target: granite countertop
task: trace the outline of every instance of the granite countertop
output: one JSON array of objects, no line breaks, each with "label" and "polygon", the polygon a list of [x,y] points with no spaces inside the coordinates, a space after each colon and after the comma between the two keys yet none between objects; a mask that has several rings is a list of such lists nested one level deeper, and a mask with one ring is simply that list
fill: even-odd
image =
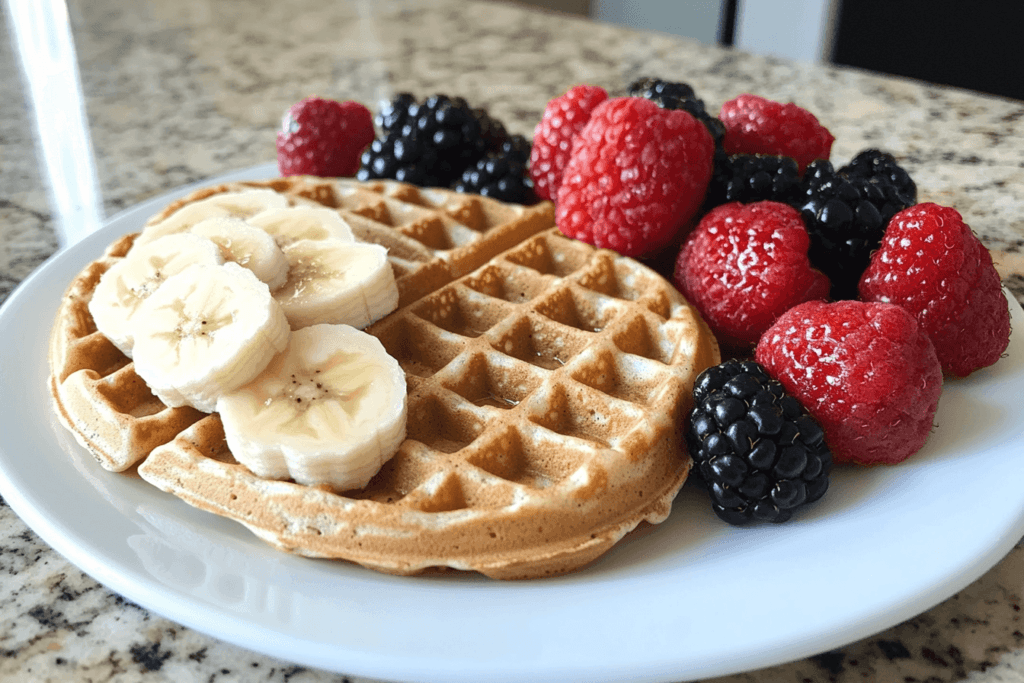
[{"label": "granite countertop", "polygon": [[[842,162],[868,146],[893,152],[917,180],[921,198],[955,206],[994,254],[1005,285],[1024,303],[1024,103],[853,71],[772,59],[500,3],[414,0],[375,2],[251,2],[244,11],[226,0],[145,0],[127,5],[119,0],[68,1],[104,216],[187,183],[274,160],[274,131],[289,104],[311,94],[374,103],[399,91],[458,94],[503,120],[512,131],[529,135],[547,100],[579,82],[597,83],[618,94],[636,76],[653,75],[690,82],[712,110],[743,91],[797,103],[815,113],[836,137],[832,158]],[[0,503],[0,680],[121,681],[366,681],[305,668],[221,642],[159,617],[102,587],[41,541],[5,503]],[[854,681],[961,681],[999,683],[1024,680],[1024,544],[1019,543],[996,566],[959,593],[922,614],[881,633],[821,655],[751,673],[720,677],[714,682],[847,683]],[[37,157],[31,113],[12,40],[4,29],[0,57],[0,300],[57,249],[56,219]]]}]

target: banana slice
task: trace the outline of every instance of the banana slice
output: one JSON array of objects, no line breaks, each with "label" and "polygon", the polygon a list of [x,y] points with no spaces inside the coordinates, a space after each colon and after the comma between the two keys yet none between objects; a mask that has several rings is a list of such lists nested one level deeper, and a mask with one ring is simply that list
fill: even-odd
[{"label": "banana slice", "polygon": [[249,218],[247,222],[270,233],[282,248],[298,240],[314,240],[337,239],[352,243],[355,239],[351,229],[338,212],[324,207],[291,207],[287,208],[267,210]]},{"label": "banana slice", "polygon": [[154,292],[167,279],[193,264],[221,265],[224,261],[220,250],[214,242],[197,235],[183,233],[163,237],[148,244],[133,247],[126,256],[105,272],[96,286],[89,308],[98,330],[128,357],[133,357],[134,333],[133,320],[142,302]]},{"label": "banana slice", "polygon": [[252,272],[231,261],[220,266],[194,265],[165,280],[161,286],[140,305],[135,315],[134,369],[160,400],[172,407],[189,405],[206,412],[212,412],[220,395],[244,385],[258,375],[276,354],[287,346],[291,330],[280,306],[272,297],[266,284],[258,280]]},{"label": "banana slice", "polygon": [[406,384],[403,370],[376,338],[346,325],[317,325],[293,332],[287,350],[275,357],[259,376],[245,387],[222,395],[216,406],[221,418],[229,448],[236,459],[261,478],[288,479],[310,486],[326,485],[340,491],[362,488],[404,441],[406,425]]},{"label": "banana slice", "polygon": [[148,243],[162,236],[187,231],[195,225],[205,219],[224,216],[245,219],[263,211],[280,209],[288,206],[288,201],[285,196],[272,190],[255,188],[250,190],[220,193],[192,203],[187,204],[163,220],[146,226],[136,240],[135,245]]},{"label": "banana slice", "polygon": [[203,220],[191,228],[190,232],[208,238],[218,245],[226,261],[235,262],[251,271],[273,291],[279,288],[287,281],[289,264],[287,258],[269,233],[238,218],[232,217],[216,217]]},{"label": "banana slice", "polygon": [[287,282],[274,292],[274,297],[281,305],[293,329],[298,329],[316,324],[345,324],[361,329],[397,308],[399,295],[392,268],[386,257],[386,249],[378,245],[343,241],[334,239],[295,241],[283,249],[289,265]]}]

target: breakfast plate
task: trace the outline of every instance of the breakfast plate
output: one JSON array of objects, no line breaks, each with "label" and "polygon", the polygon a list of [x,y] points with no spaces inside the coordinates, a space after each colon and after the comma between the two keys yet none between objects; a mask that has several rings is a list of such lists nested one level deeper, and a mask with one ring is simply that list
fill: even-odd
[{"label": "breakfast plate", "polygon": [[[1005,356],[996,365],[945,384],[932,435],[923,450],[898,467],[836,468],[828,495],[784,525],[732,528],[716,519],[700,489],[685,485],[667,522],[638,529],[588,568],[569,576],[526,582],[498,582],[467,573],[405,578],[379,574],[348,563],[306,559],[277,552],[236,523],[195,509],[135,477],[103,471],[53,417],[47,385],[47,342],[54,314],[68,282],[118,236],[138,229],[149,216],[192,186],[124,211],[77,244],[58,252],[21,284],[0,309],[0,495],[44,541],[105,586],[156,613],[221,640],[300,664],[347,674],[402,681],[679,681],[723,675],[806,657],[869,636],[924,611],[971,583],[999,561],[1024,534],[1024,406],[1018,398],[1024,382],[1024,311],[1010,298],[1014,334]],[[272,176],[274,166],[261,166],[204,183]]]}]

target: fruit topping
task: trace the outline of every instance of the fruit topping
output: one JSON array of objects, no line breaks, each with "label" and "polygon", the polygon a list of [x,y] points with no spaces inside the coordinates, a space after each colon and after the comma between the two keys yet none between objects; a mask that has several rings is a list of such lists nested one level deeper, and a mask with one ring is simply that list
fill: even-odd
[{"label": "fruit topping", "polygon": [[357,172],[361,153],[374,138],[372,113],[363,105],[353,101],[340,102],[311,96],[291,106],[286,113],[276,139],[279,172],[282,176],[297,175],[310,175],[328,177],[351,177]]},{"label": "fruit topping", "polygon": [[716,159],[714,171],[708,190],[705,206],[709,208],[731,202],[749,203],[764,200],[792,203],[801,197],[800,174],[796,163],[791,157],[772,155],[748,154],[737,154]]},{"label": "fruit topping", "polygon": [[257,475],[271,479],[291,479],[303,485],[328,486],[339,491],[361,488],[398,449],[405,436],[407,411],[405,373],[375,337],[345,325],[316,325],[293,332],[286,350],[276,356],[251,383],[221,396],[216,407],[224,426],[225,437],[234,457]]},{"label": "fruit topping", "polygon": [[756,347],[755,358],[799,400],[822,427],[836,463],[887,464],[899,463],[922,448],[931,430],[942,386],[942,371],[932,342],[914,317],[896,304],[854,301],[806,302],[787,311],[764,333]]},{"label": "fruit topping", "polygon": [[723,347],[748,351],[778,316],[795,305],[806,301],[826,299],[829,288],[828,278],[810,265],[807,256],[809,239],[799,213],[790,206],[776,202],[764,201],[750,204],[731,203],[717,207],[703,217],[694,231],[688,235],[676,263],[673,281],[687,299],[697,307]]},{"label": "fruit topping", "polygon": [[369,148],[362,155],[356,177],[361,180],[388,178],[425,186],[449,186],[471,165],[484,156],[487,146],[479,119],[463,98],[453,98],[439,94],[426,98],[422,103],[414,102],[406,106],[403,112],[398,106],[406,100],[397,98],[388,112],[384,137],[373,140]]},{"label": "fruit topping", "polygon": [[801,173],[812,161],[829,158],[834,138],[812,113],[792,103],[784,104],[751,94],[744,94],[723,104],[718,116],[725,128],[723,146],[727,154],[760,154],[789,156],[795,160]]},{"label": "fruit topping", "polygon": [[873,255],[859,285],[861,299],[898,304],[914,315],[933,343],[943,370],[950,375],[965,376],[978,369],[995,363],[1008,346],[1010,331],[1009,308],[990,254],[956,210],[931,203],[921,203],[896,214],[887,227],[879,249]]},{"label": "fruit topping", "polygon": [[695,406],[691,411],[686,439],[697,475],[707,486],[715,513],[729,524],[740,525],[753,521],[784,522],[790,519],[795,511],[820,499],[828,489],[832,458],[821,428],[794,397],[757,362],[729,360],[706,370],[697,377],[693,391]]},{"label": "fruit topping", "polygon": [[[873,251],[878,248],[889,220],[899,211],[916,203],[916,189],[909,177],[893,168],[896,164],[856,164],[836,171],[829,161],[816,161],[808,167],[802,182],[803,197],[795,203],[801,211],[811,237],[810,259],[815,265],[828,275],[833,284],[832,299],[852,299],[857,297],[857,285]],[[872,175],[868,169],[878,169]]]},{"label": "fruit topping", "polygon": [[607,92],[599,86],[577,85],[559,97],[554,98],[547,103],[541,119],[535,128],[529,165],[530,174],[537,196],[541,199],[555,200],[562,180],[563,173],[572,151],[574,139],[587,123],[594,108],[609,98]]},{"label": "fruit topping", "polygon": [[466,170],[453,186],[456,191],[479,194],[502,201],[521,204],[534,204],[536,200],[528,170],[530,143],[522,136],[516,135],[507,138],[498,148]]},{"label": "fruit topping", "polygon": [[662,108],[687,111],[706,127],[711,135],[715,145],[716,151],[721,150],[725,131],[722,121],[708,114],[704,103],[688,83],[668,81],[652,77],[645,77],[632,82],[628,89],[628,94],[633,97],[639,97],[651,100]]},{"label": "fruit topping", "polygon": [[606,100],[594,109],[588,122],[575,138],[556,201],[556,222],[562,233],[600,247],[610,248],[626,256],[640,256],[651,253],[672,242],[701,206],[711,174],[713,141],[706,128],[686,111],[663,109],[643,98],[625,97]]}]

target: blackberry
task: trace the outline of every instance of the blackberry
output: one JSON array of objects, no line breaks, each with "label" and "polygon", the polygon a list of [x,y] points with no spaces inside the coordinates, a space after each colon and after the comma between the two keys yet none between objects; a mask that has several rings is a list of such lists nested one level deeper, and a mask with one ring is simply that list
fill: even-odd
[{"label": "blackberry", "polygon": [[705,208],[709,209],[730,202],[750,203],[763,200],[770,200],[790,204],[799,197],[801,188],[798,166],[793,158],[781,156],[736,154],[717,161],[709,187]]},{"label": "blackberry", "polygon": [[493,153],[500,152],[501,147],[510,137],[503,123],[499,120],[493,117],[484,108],[478,108],[471,110],[480,125],[481,131],[481,136],[484,141],[485,147],[487,153]]},{"label": "blackberry", "polygon": [[402,127],[409,117],[409,108],[417,103],[415,97],[410,93],[404,92],[398,94],[387,103],[383,105],[374,120],[375,124],[386,134]]},{"label": "blackberry", "polygon": [[823,430],[795,398],[757,362],[732,359],[704,371],[697,378],[693,392],[695,405],[691,412],[686,438],[697,476],[707,484],[714,512],[729,524],[740,525],[753,521],[784,522],[790,519],[794,511],[820,499],[827,490],[832,466],[832,454],[825,443]]},{"label": "blackberry", "polygon": [[512,136],[501,145],[497,152],[490,154],[466,170],[453,186],[456,191],[481,194],[502,201],[520,204],[531,204],[536,202],[532,181],[529,176],[528,165],[530,146],[523,136]]},{"label": "blackberry", "polygon": [[892,155],[877,149],[871,148],[862,151],[855,156],[849,164],[839,169],[840,173],[850,177],[860,177],[864,178],[883,177],[889,181],[906,197],[914,204],[917,198],[916,184],[906,170],[901,167]]},{"label": "blackberry", "polygon": [[668,81],[652,77],[645,77],[636,80],[628,86],[628,96],[645,98],[654,102],[664,109],[683,110],[691,114],[707,128],[713,139],[716,151],[721,150],[725,132],[724,126],[719,119],[708,114],[704,103],[688,83]]},{"label": "blackberry", "polygon": [[392,101],[395,105],[387,116],[380,117],[382,128],[388,126],[383,138],[376,139],[361,157],[361,166],[356,177],[361,180],[388,178],[429,185],[449,186],[471,165],[484,156],[486,149],[480,122],[463,98],[434,95],[419,103],[414,102],[405,107],[403,115],[401,105],[409,100],[401,96]]},{"label": "blackberry", "polygon": [[792,204],[802,213],[811,239],[808,255],[813,265],[824,272],[832,280],[832,299],[856,299],[859,279],[870,261],[870,254],[879,247],[886,227],[894,214],[916,203],[916,192],[909,192],[906,183],[897,184],[892,178],[893,173],[884,164],[879,166],[880,172],[864,171],[869,165],[861,164],[849,171],[836,171],[830,161],[818,160],[807,166],[802,183],[802,197]]}]

